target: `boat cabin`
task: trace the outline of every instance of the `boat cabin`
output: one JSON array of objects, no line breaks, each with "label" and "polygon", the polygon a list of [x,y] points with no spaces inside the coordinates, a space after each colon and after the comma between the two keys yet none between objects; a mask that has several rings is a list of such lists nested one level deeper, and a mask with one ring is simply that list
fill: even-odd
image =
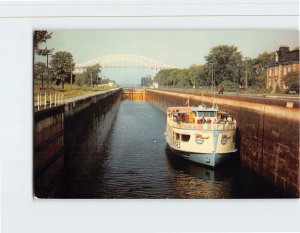
[{"label": "boat cabin", "polygon": [[174,121],[180,123],[180,122],[187,123],[201,124],[210,123],[216,124],[225,121],[229,122],[233,121],[233,120],[230,115],[226,112],[222,112],[216,107],[207,107],[204,105],[200,105],[202,106],[184,107],[169,107],[167,111],[168,113],[168,117],[172,118],[173,120]]},{"label": "boat cabin", "polygon": [[208,123],[217,123],[217,122],[222,119],[220,111],[215,107],[211,107],[211,108],[204,106],[196,106],[198,107],[193,107],[192,110],[194,112],[195,116],[195,123],[199,124]]}]

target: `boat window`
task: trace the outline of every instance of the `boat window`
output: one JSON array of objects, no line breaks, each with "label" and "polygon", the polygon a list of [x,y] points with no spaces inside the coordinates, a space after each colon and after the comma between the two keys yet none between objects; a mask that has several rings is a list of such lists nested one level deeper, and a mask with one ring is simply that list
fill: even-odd
[{"label": "boat window", "polygon": [[182,134],[181,136],[181,140],[185,142],[188,142],[190,139],[190,135],[188,135]]},{"label": "boat window", "polygon": [[203,117],[204,115],[204,113],[202,112],[198,112],[197,115],[199,117]]},{"label": "boat window", "polygon": [[180,134],[178,133],[176,133],[176,140],[179,140],[180,138]]},{"label": "boat window", "polygon": [[210,115],[209,112],[204,112],[204,116],[207,117],[211,116]]},{"label": "boat window", "polygon": [[210,117],[215,117],[216,116],[216,112],[210,112]]}]

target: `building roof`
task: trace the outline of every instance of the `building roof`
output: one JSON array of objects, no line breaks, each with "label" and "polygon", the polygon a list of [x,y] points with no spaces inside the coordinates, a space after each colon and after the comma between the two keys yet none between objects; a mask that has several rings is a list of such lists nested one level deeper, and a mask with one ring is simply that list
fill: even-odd
[{"label": "building roof", "polygon": [[267,66],[268,67],[272,67],[277,66],[281,64],[284,65],[288,64],[299,63],[299,49],[291,51],[287,51],[285,47],[285,50],[283,54],[282,50],[281,52],[282,48],[280,48],[281,50],[276,51],[279,55],[280,57],[278,61],[273,61],[268,63]]},{"label": "building roof", "polygon": [[288,62],[299,62],[299,50],[295,50],[291,51],[285,54],[285,55],[282,59],[282,61],[283,63]]}]

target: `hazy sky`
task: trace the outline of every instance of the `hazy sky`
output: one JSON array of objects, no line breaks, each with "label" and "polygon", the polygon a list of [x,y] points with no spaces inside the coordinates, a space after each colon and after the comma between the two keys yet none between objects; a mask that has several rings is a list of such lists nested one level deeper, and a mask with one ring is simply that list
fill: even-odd
[{"label": "hazy sky", "polygon": [[[256,31],[252,30],[218,31],[200,31],[202,30],[186,31],[181,30],[175,31],[83,31],[54,31],[51,39],[47,41],[46,47],[53,48],[57,51],[68,51],[72,53],[76,63],[82,63],[94,58],[106,55],[121,53],[126,53],[139,55],[155,59],[167,64],[180,67],[188,67],[193,64],[205,64],[205,57],[214,46],[224,44],[237,46],[244,56],[251,57],[255,57],[259,54],[265,51],[275,51],[282,45],[287,45],[292,49],[299,45],[299,36],[298,31],[270,30],[264,30]],[[109,76],[114,79],[119,83],[139,83],[141,77],[148,71],[122,69],[122,71],[103,70],[103,74]]]}]

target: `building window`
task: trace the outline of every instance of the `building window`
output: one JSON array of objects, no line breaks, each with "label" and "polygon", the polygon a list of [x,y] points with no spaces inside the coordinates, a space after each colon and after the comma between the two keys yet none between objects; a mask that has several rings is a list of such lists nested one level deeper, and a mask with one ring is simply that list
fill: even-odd
[{"label": "building window", "polygon": [[288,74],[287,73],[287,67],[284,67],[283,71],[284,69],[284,75]]}]

